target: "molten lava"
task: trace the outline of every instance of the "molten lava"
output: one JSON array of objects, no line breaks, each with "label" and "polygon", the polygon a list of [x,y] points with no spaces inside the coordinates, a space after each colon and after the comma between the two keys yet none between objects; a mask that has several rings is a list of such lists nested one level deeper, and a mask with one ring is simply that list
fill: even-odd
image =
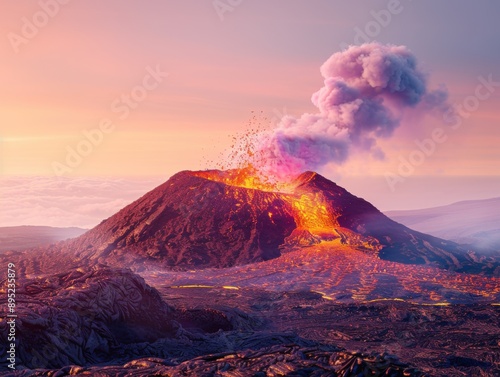
[{"label": "molten lava", "polygon": [[323,195],[320,193],[312,193],[310,194],[303,194],[299,196],[294,196],[290,198],[290,202],[293,208],[296,221],[299,228],[303,228],[312,231],[327,231],[331,232],[334,228],[340,226],[333,218],[332,213],[328,210],[326,202]]},{"label": "molten lava", "polygon": [[274,179],[262,176],[252,165],[247,165],[245,168],[222,171],[218,170],[211,170],[195,172],[196,176],[210,180],[223,183],[230,186],[240,187],[269,192],[289,192],[291,188],[291,184],[284,182],[280,182]]},{"label": "molten lava", "polygon": [[[297,244],[304,246],[318,243],[324,240],[330,240],[343,238],[337,230],[340,226],[335,217],[335,211],[329,207],[322,192],[303,192],[298,188],[312,179],[316,173],[304,173],[295,179],[288,182],[279,181],[263,177],[251,165],[243,169],[235,169],[224,171],[215,170],[196,172],[196,176],[222,183],[226,185],[272,193],[288,204],[289,212],[296,224],[296,228],[288,239],[288,243]],[[274,211],[268,211],[268,217],[273,220]],[[301,239],[297,243],[297,238]]]}]

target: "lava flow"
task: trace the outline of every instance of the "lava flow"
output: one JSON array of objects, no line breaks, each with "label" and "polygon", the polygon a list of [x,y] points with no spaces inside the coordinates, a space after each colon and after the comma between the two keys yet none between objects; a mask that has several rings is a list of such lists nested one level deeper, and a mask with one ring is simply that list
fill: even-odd
[{"label": "lava flow", "polygon": [[[306,232],[317,239],[318,243],[321,238],[339,238],[334,229],[340,227],[338,223],[334,218],[334,211],[328,208],[324,195],[320,192],[300,192],[297,188],[314,178],[315,173],[306,173],[293,180],[286,182],[264,178],[252,165],[242,169],[236,169],[225,171],[214,170],[210,171],[196,172],[195,175],[231,186],[267,192],[273,192],[288,204],[288,211],[293,218],[297,226],[297,230],[303,233]],[[273,219],[273,211],[269,211],[268,215],[271,220]]]},{"label": "lava flow", "polygon": [[212,181],[221,182],[231,186],[248,188],[262,191],[277,192],[287,192],[291,190],[292,185],[288,183],[280,182],[263,177],[253,166],[249,165],[243,168],[227,170],[225,171],[215,170],[211,170],[195,172],[195,175]]}]

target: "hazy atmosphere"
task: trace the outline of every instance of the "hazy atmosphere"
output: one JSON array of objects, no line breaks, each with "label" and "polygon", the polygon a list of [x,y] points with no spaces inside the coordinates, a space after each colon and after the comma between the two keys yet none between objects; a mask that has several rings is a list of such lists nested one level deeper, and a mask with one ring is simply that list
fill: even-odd
[{"label": "hazy atmosphere", "polygon": [[0,377],[108,376],[113,377],[179,376],[206,377],[357,377],[361,376],[422,377],[500,376],[500,22],[500,2],[491,0],[378,0],[374,1],[294,0],[108,0],[28,0],[4,2],[0,16],[0,268]]},{"label": "hazy atmosphere", "polygon": [[[373,41],[405,46],[415,57],[428,87],[448,93],[447,103],[458,108],[458,113],[426,117],[417,123],[407,117],[389,138],[376,142],[384,157],[371,153],[352,153],[342,165],[327,164],[318,167],[319,172],[384,210],[422,208],[468,199],[479,199],[498,196],[500,181],[498,174],[499,149],[500,53],[498,42],[500,5],[491,1],[455,1],[452,5],[428,1],[318,2],[288,1],[243,1],[234,6],[221,6],[216,2],[185,1],[181,2],[152,1],[145,7],[136,2],[61,1],[57,7],[44,10],[37,1],[7,2],[0,16],[0,31],[5,37],[0,45],[1,91],[0,120],[1,136],[2,201],[13,190],[23,190],[14,209],[2,213],[1,224],[41,224],[35,212],[41,208],[50,209],[53,224],[63,225],[68,219],[62,212],[78,212],[79,204],[67,178],[101,183],[85,185],[87,198],[102,197],[101,187],[118,178],[129,188],[116,191],[114,201],[108,202],[109,215],[129,201],[128,190],[144,193],[179,170],[210,169],[236,136],[247,131],[251,122],[267,127],[277,125],[285,114],[299,119],[303,113],[316,112],[310,96],[324,85],[320,67],[331,55],[344,50],[347,45]],[[43,203],[40,199],[47,190],[73,204],[57,212],[58,204]],[[87,226],[98,222],[105,211],[98,211],[93,220],[69,221],[73,225]],[[23,181],[26,176],[38,176],[36,180]],[[139,183],[137,177],[148,177]]]}]

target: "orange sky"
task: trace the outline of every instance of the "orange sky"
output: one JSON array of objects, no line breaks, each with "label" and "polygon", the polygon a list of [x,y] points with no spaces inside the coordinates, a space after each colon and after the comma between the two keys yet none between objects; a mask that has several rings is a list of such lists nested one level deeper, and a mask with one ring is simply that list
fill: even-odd
[{"label": "orange sky", "polygon": [[[296,115],[313,110],[309,97],[323,84],[318,67],[345,42],[352,43],[357,28],[363,29],[374,18],[373,14],[387,7],[387,1],[338,5],[328,1],[319,1],[314,7],[304,1],[244,2],[220,18],[210,1],[150,1],[147,5],[132,1],[70,1],[64,5],[55,0],[7,2],[0,13],[0,34],[4,36],[0,45],[0,109],[2,174],[55,176],[54,163],[66,164],[69,147],[74,149],[85,139],[83,132],[97,128],[103,119],[110,119],[116,127],[75,166],[65,170],[68,176],[168,176],[180,170],[207,168],[206,161],[213,160],[229,146],[231,135],[246,129],[253,110],[270,119],[285,108],[289,114]],[[500,59],[497,43],[499,27],[495,19],[499,6],[490,2],[481,7],[462,1],[453,2],[456,19],[448,16],[451,2],[434,6],[429,0],[416,3],[401,0],[402,9],[375,37],[383,43],[406,44],[418,57],[435,85],[446,84],[452,103],[459,104],[475,92],[479,77],[491,75],[500,82]],[[500,93],[499,89],[481,103],[458,130],[446,130],[447,138],[412,174],[419,176],[498,176],[500,156]],[[415,139],[427,138],[439,123],[428,118],[424,124],[413,129],[400,128],[392,139],[383,142],[386,159],[379,162],[362,153],[340,168],[326,167],[323,173],[333,179],[348,181],[348,177],[379,176],[398,170],[400,156],[407,157],[415,148]],[[112,103],[141,84],[148,74],[148,67],[158,67],[169,74],[126,116],[111,109]],[[32,36],[26,37],[26,20],[33,22],[48,21]],[[56,7],[53,16],[43,16],[42,2]],[[13,34],[25,38],[25,42],[13,46]],[[466,19],[475,24],[474,28],[467,27]]]}]

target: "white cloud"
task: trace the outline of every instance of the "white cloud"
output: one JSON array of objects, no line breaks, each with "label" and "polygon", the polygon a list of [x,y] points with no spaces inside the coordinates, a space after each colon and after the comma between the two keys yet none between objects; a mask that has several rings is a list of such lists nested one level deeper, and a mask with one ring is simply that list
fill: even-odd
[{"label": "white cloud", "polygon": [[68,227],[73,226],[87,228],[91,228],[162,183],[166,179],[158,178],[129,179],[121,178],[84,178],[24,177],[2,177],[0,184],[0,226],[41,225],[60,227]]}]

